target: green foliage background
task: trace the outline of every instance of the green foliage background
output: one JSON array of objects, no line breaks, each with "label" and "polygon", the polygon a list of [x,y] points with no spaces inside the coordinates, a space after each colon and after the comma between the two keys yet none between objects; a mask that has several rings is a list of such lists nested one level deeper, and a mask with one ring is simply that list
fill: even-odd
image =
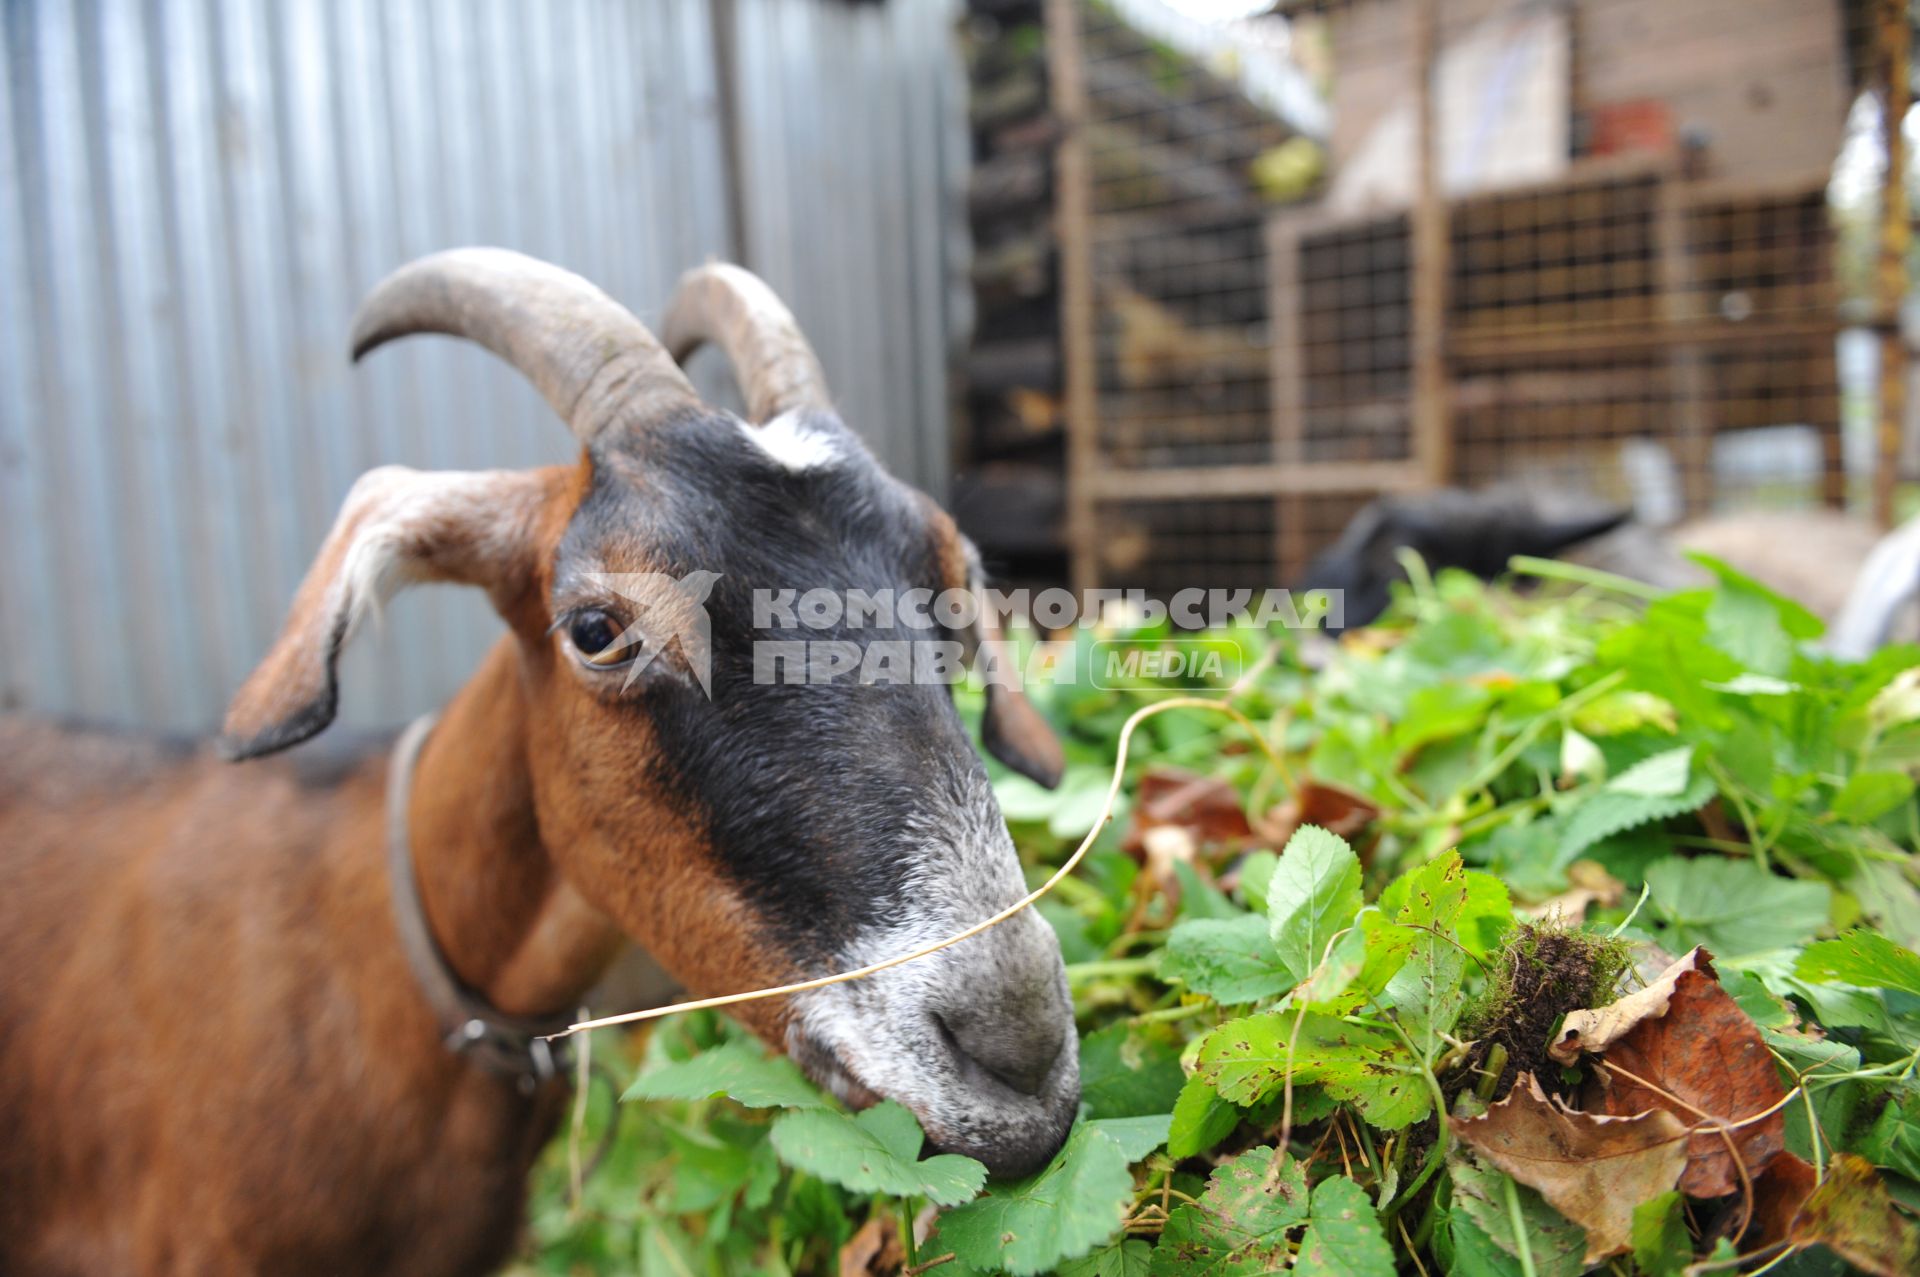
[{"label": "green foliage background", "polygon": [[[1149,869],[1119,849],[1124,803],[1078,873],[1038,906],[1061,938],[1081,1029],[1084,1116],[1054,1164],[1027,1180],[991,1184],[968,1158],[924,1157],[912,1116],[893,1104],[851,1116],[722,1018],[688,1014],[638,1037],[598,1034],[594,1058],[632,1092],[613,1151],[574,1202],[568,1135],[548,1150],[537,1180],[525,1273],[832,1273],[862,1224],[899,1236],[900,1262],[952,1277],[971,1272],[1094,1274],[1389,1273],[1579,1273],[1583,1234],[1531,1191],[1451,1148],[1433,1112],[1474,1018],[1496,994],[1487,976],[1516,937],[1514,906],[1553,899],[1597,866],[1627,887],[1618,903],[1589,911],[1580,929],[1677,954],[1702,943],[1807,1102],[1789,1112],[1789,1147],[1819,1165],[1842,1149],[1878,1164],[1897,1196],[1920,1201],[1920,957],[1920,805],[1920,648],[1893,647],[1860,664],[1820,655],[1815,617],[1719,563],[1717,587],[1651,598],[1640,586],[1549,564],[1522,565],[1557,579],[1525,594],[1417,566],[1385,625],[1353,637],[1312,669],[1297,635],[1243,630],[1206,635],[1231,678],[1252,671],[1232,697],[1285,762],[1282,769],[1227,716],[1174,709],[1141,724],[1126,790],[1151,765],[1223,779],[1257,817],[1309,779],[1360,794],[1380,810],[1355,844],[1307,827],[1289,845]],[[1098,821],[1121,724],[1169,690],[1229,690],[1152,681],[1101,690],[1088,675],[1110,646],[1158,647],[1173,637],[1163,629],[1078,636],[1077,678],[1035,692],[1065,739],[1070,768],[1052,793],[995,768],[996,790],[1035,883]],[[1645,1245],[1609,1263],[1615,1272],[1669,1273],[1712,1250],[1669,1202],[1645,1206]],[[614,1110],[610,1088],[593,1089],[579,1139],[590,1150]],[[1840,1261],[1815,1247],[1775,1271],[1840,1271]],[[908,1239],[906,1222],[938,1208],[930,1236]]]}]

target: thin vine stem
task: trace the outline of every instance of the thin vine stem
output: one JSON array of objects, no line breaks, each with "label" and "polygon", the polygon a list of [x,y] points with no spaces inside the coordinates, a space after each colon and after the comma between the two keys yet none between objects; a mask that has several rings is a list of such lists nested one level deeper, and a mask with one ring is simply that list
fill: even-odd
[{"label": "thin vine stem", "polygon": [[582,1021],[546,1037],[550,1041],[600,1027],[646,1021],[689,1011],[721,1008],[774,997],[787,996],[865,978],[946,949],[991,929],[1037,903],[1073,872],[1111,820],[1123,784],[1132,738],[1139,725],[1148,719],[1176,709],[1198,709],[1227,715],[1246,730],[1277,770],[1285,773],[1285,764],[1266,737],[1250,719],[1224,699],[1181,695],[1139,708],[1125,721],[1119,737],[1111,779],[1099,817],[1074,851],[1043,884],[1018,901],[990,917],[947,938],[900,955],[851,970],[809,980],[678,1003]]}]

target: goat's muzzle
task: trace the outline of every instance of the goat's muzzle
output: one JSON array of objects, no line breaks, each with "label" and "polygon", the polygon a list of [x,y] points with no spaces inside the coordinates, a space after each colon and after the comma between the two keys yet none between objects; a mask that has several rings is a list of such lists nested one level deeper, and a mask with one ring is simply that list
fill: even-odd
[{"label": "goat's muzzle", "polygon": [[883,1098],[896,1099],[914,1112],[935,1148],[977,1158],[998,1176],[1021,1175],[1040,1168],[1058,1151],[1076,1115],[1080,1098],[1077,1037],[1057,941],[1044,921],[1030,911],[948,950],[856,983],[821,989],[801,999],[787,1042],[791,1053],[817,1079],[855,1106]]}]

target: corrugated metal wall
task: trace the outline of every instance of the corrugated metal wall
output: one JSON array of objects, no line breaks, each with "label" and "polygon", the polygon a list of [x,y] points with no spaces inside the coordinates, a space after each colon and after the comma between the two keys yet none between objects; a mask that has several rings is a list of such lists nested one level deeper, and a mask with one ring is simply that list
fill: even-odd
[{"label": "corrugated metal wall", "polygon": [[[517,376],[473,347],[419,338],[350,369],[343,344],[355,300],[388,269],[420,253],[465,242],[506,244],[576,269],[653,321],[679,271],[737,244],[794,307],[814,340],[847,415],[901,475],[939,493],[946,482],[946,361],[956,324],[953,232],[965,161],[963,88],[952,61],[950,3],[734,0],[742,228],[732,228],[713,19],[704,0],[113,0],[92,4],[1,0],[6,81],[0,107],[0,695],[8,706],[111,722],[205,730],[276,631],[285,605],[354,476],[382,462],[443,469],[532,465],[570,456],[569,437]],[[439,588],[406,595],[346,659],[343,717],[363,724],[396,722],[445,699],[500,629],[480,599]]]}]

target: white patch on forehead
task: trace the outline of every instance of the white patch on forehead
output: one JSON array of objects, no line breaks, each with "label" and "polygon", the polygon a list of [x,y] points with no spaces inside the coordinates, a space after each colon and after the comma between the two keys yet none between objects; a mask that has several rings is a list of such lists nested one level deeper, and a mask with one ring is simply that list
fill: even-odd
[{"label": "white patch on forehead", "polygon": [[783,413],[760,427],[741,421],[736,422],[749,439],[776,463],[789,470],[802,471],[832,465],[842,459],[843,454],[836,440],[827,432],[816,428],[797,412]]}]

